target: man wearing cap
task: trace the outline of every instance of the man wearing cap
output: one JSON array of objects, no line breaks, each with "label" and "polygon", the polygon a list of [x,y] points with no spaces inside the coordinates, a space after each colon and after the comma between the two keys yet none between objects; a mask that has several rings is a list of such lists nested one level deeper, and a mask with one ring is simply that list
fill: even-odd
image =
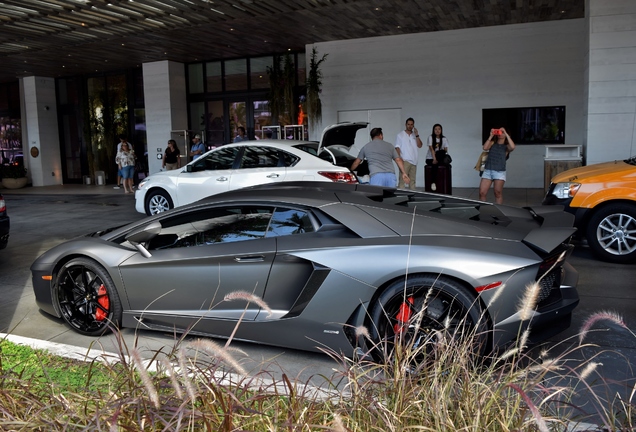
[{"label": "man wearing cap", "polygon": [[191,160],[195,160],[199,157],[204,153],[205,153],[205,147],[203,143],[201,141],[201,136],[197,133],[192,140],[193,144],[189,153],[189,156],[193,159]]},{"label": "man wearing cap", "polygon": [[405,183],[409,183],[410,180],[405,171],[404,164],[393,145],[383,140],[382,128],[373,128],[370,133],[372,140],[363,147],[350,168],[353,172],[366,157],[368,162],[370,174],[370,184],[381,186],[396,187],[397,181],[394,168],[393,161],[397,164],[400,170],[401,176]]}]

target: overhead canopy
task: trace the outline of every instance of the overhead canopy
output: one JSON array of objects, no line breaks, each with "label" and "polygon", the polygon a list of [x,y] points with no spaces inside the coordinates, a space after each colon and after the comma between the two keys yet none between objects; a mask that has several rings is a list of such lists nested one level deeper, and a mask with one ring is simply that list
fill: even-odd
[{"label": "overhead canopy", "polygon": [[267,55],[294,50],[303,50],[306,44],[326,41],[435,31],[584,17],[584,0],[531,0],[509,1],[481,0],[140,0],[0,0],[0,82],[7,82],[23,76],[41,76],[56,77],[123,69],[147,62],[169,60],[186,63],[205,60]]}]

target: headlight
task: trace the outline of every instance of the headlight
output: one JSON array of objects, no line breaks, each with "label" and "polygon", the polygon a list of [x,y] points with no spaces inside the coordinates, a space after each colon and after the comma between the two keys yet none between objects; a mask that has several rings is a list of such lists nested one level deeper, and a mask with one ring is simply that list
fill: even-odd
[{"label": "headlight", "polygon": [[560,199],[565,199],[572,198],[575,196],[581,185],[577,183],[573,183],[567,182],[569,183],[557,183],[552,193],[555,196]]},{"label": "headlight", "polygon": [[139,182],[138,189],[143,189],[146,184],[148,180],[148,178],[143,179],[140,183]]}]

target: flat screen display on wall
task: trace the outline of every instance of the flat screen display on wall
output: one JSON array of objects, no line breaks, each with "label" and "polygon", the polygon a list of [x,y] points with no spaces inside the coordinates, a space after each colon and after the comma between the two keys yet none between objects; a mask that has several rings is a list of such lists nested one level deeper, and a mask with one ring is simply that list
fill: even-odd
[{"label": "flat screen display on wall", "polygon": [[504,127],[516,144],[565,144],[565,106],[551,106],[547,107],[504,108],[482,109],[482,126],[483,142],[487,139],[492,128]]}]

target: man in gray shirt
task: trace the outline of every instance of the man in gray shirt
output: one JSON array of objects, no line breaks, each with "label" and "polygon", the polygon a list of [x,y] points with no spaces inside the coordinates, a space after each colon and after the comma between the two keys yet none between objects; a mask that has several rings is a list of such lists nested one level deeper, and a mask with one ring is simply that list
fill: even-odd
[{"label": "man in gray shirt", "polygon": [[367,159],[370,173],[370,184],[381,186],[396,187],[397,181],[394,170],[393,161],[398,165],[403,179],[406,184],[411,182],[405,171],[403,160],[399,156],[394,146],[383,140],[382,128],[373,128],[370,134],[372,140],[363,147],[351,167],[353,172],[365,158]]}]

